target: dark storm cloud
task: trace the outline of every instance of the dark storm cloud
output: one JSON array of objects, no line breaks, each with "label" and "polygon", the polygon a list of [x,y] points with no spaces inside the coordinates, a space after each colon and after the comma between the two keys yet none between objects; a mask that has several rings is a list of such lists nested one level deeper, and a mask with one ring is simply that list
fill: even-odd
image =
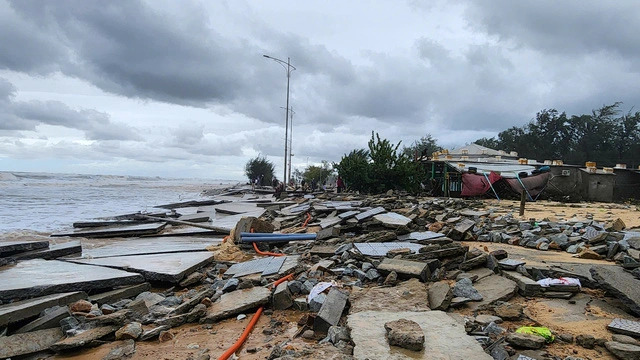
[{"label": "dark storm cloud", "polygon": [[75,110],[58,101],[41,101],[37,100],[25,101],[16,101],[14,97],[16,88],[4,79],[0,78],[0,130],[9,131],[25,130],[34,131],[38,125],[42,124],[65,127],[84,131],[86,138],[92,140],[138,140],[141,139],[132,127],[111,122],[109,115],[92,109]]},{"label": "dark storm cloud", "polygon": [[0,69],[8,69],[37,74],[46,74],[58,70],[61,61],[65,61],[65,47],[53,36],[46,32],[41,31],[37,24],[27,19],[17,16],[15,12],[4,0],[0,0],[0,50]]},{"label": "dark storm cloud", "polygon": [[[30,1],[12,1],[13,22],[39,24],[41,31],[32,31],[33,25],[15,27],[15,32],[28,43],[37,43],[42,33],[57,34],[52,43],[66,50],[67,58],[32,52],[24,55],[32,58],[49,59],[50,64],[42,63],[42,68],[60,69],[63,73],[86,80],[106,91],[126,96],[201,107],[217,104],[224,104],[243,114],[270,122],[280,122],[276,105],[284,106],[285,82],[284,69],[261,56],[266,53],[280,58],[285,53],[291,56],[298,71],[293,73],[292,94],[309,90],[305,83],[319,77],[329,81],[332,86],[342,86],[357,77],[349,61],[328,51],[324,46],[310,44],[308,40],[293,35],[283,34],[264,28],[256,29],[258,35],[271,44],[265,49],[246,40],[226,38],[217,33],[215,22],[211,23],[204,11],[191,3],[183,3],[178,14],[163,13],[137,1],[119,1],[107,2],[82,0],[59,3],[46,3]],[[31,72],[29,68],[16,66],[14,61],[1,61],[0,66],[17,71]],[[6,48],[17,48],[19,43],[6,39]]]},{"label": "dark storm cloud", "polygon": [[[295,125],[313,125],[315,130],[331,134],[336,126],[359,124],[342,129],[348,135],[359,135],[376,129],[384,136],[386,132],[416,140],[427,131],[452,130],[500,130],[529,121],[540,109],[554,107],[563,110],[587,111],[610,99],[627,101],[630,106],[640,104],[640,100],[626,83],[626,70],[607,69],[611,56],[623,59],[614,65],[637,62],[640,40],[635,33],[639,9],[631,2],[517,2],[502,0],[488,3],[477,1],[458,2],[456,6],[467,7],[461,28],[445,29],[465,40],[446,42],[429,33],[393,34],[413,40],[414,48],[383,52],[368,48],[365,61],[355,62],[322,44],[317,44],[302,35],[277,31],[274,24],[263,24],[258,14],[249,13],[240,25],[247,33],[232,36],[218,23],[226,13],[213,13],[189,1],[173,8],[167,3],[116,0],[107,2],[74,0],[59,2],[20,1],[0,2],[0,45],[13,51],[0,53],[0,68],[31,74],[60,71],[65,75],[78,78],[116,95],[205,108],[219,106],[282,127],[286,84],[285,69],[262,57],[262,53],[285,59],[288,54],[298,69],[292,73],[291,90]],[[13,111],[0,110],[6,122],[1,127],[31,129],[39,122],[83,129],[89,138],[114,138],[130,133],[109,121],[109,115],[88,110],[75,111],[58,102],[12,104]],[[201,127],[180,127],[164,145],[181,149],[188,154],[239,154],[243,144],[267,155],[281,155],[282,129],[270,126],[262,132],[224,139],[208,136]],[[336,141],[324,147],[337,154],[351,150],[348,138],[321,138],[309,153],[321,153],[321,141]],[[598,89],[610,89],[606,96]],[[424,12],[434,11],[430,4]]]},{"label": "dark storm cloud", "polygon": [[469,9],[468,18],[471,23],[502,39],[513,40],[516,45],[529,46],[550,53],[575,55],[578,53],[608,51],[624,56],[640,56],[640,37],[638,37],[637,25],[640,20],[640,8],[635,0],[624,0],[612,2],[593,0],[567,1],[517,1],[501,0],[489,2],[473,0]]}]

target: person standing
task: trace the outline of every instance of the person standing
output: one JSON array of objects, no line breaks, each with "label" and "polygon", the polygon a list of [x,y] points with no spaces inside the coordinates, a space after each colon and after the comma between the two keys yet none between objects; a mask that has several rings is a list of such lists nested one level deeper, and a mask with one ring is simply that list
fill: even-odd
[{"label": "person standing", "polygon": [[338,175],[336,185],[338,194],[339,193],[343,192],[342,191],[345,187],[345,185],[341,177],[339,176]]}]

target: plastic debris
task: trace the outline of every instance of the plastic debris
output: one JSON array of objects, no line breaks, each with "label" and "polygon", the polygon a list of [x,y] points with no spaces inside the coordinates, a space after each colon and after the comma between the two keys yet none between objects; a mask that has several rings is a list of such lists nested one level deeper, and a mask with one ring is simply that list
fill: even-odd
[{"label": "plastic debris", "polygon": [[548,287],[551,285],[578,285],[581,289],[581,284],[579,279],[567,277],[561,277],[557,279],[547,278],[545,278],[537,281],[537,283],[543,287]]},{"label": "plastic debris", "polygon": [[320,282],[315,285],[310,292],[307,298],[307,303],[310,303],[312,299],[316,297],[316,296],[324,291],[329,288],[338,285],[333,281],[331,282]]},{"label": "plastic debris", "polygon": [[524,326],[517,329],[516,333],[528,334],[537,335],[545,338],[546,342],[549,343],[553,342],[555,339],[554,335],[552,333],[548,328],[544,327],[536,327]]}]

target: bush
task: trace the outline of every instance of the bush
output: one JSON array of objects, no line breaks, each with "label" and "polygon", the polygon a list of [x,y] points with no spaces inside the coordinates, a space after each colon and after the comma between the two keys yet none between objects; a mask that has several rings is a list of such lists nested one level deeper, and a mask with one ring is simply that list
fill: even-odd
[{"label": "bush", "polygon": [[420,162],[413,161],[411,156],[406,152],[398,152],[401,142],[395,145],[386,139],[381,139],[379,134],[372,132],[372,136],[368,144],[368,150],[362,149],[354,150],[348,155],[343,156],[339,164],[333,164],[349,189],[370,193],[380,193],[391,189],[396,190],[403,190],[415,193],[421,191],[421,183],[425,173]]}]

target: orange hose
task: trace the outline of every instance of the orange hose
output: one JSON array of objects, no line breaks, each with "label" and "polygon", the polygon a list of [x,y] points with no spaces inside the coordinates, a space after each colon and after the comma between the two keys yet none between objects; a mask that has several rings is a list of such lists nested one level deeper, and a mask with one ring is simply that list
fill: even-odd
[{"label": "orange hose", "polygon": [[308,223],[311,219],[311,216],[309,212],[307,212],[307,217],[303,224],[302,223],[302,227],[306,227]]},{"label": "orange hose", "polygon": [[[217,359],[219,360],[226,360],[234,354],[244,343],[255,326],[263,311],[265,307],[261,306],[256,312],[254,316],[238,340],[226,351]],[[293,274],[290,274],[274,282],[273,287],[275,287],[281,283],[285,281],[289,280],[293,278]]]},{"label": "orange hose", "polygon": [[243,344],[246,340],[253,329],[258,320],[262,313],[264,308],[262,305],[257,311],[244,331],[238,340],[226,351],[217,359],[220,360],[226,360],[234,354]]},{"label": "orange hose", "polygon": [[222,241],[222,243],[224,243],[228,240],[229,236],[230,235],[226,236],[225,236]]},{"label": "orange hose", "polygon": [[286,255],[281,253],[265,252],[261,251],[257,246],[258,245],[254,242],[253,241],[253,246],[257,254],[258,253],[259,255],[272,256],[283,256]]},{"label": "orange hose", "polygon": [[[284,254],[280,253],[264,252],[260,250],[255,242],[253,242],[253,246],[257,254],[258,253],[259,255],[272,256],[284,256]],[[251,228],[249,232],[254,233],[254,228]]]},{"label": "orange hose", "polygon": [[287,281],[293,279],[293,274],[290,274],[274,282],[272,286],[275,287],[276,287],[281,283],[285,281]]}]

